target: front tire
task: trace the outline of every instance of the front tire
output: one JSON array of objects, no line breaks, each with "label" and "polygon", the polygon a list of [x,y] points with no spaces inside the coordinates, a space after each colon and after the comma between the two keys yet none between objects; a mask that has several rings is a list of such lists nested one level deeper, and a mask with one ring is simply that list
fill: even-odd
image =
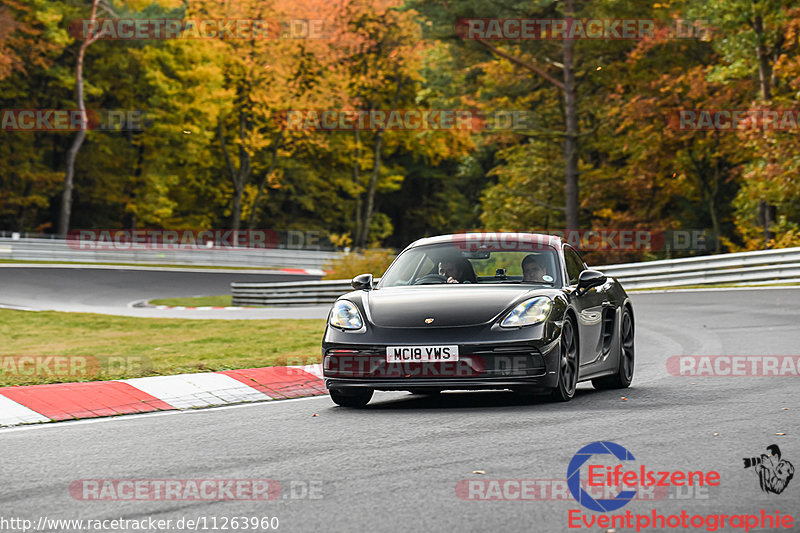
[{"label": "front tire", "polygon": [[574,396],[577,385],[579,366],[578,339],[576,329],[571,318],[566,317],[562,327],[559,357],[558,385],[551,393],[551,400],[559,402],[565,402],[571,400]]},{"label": "front tire", "polygon": [[635,360],[634,339],[634,326],[631,314],[627,308],[624,308],[621,321],[620,336],[619,365],[616,374],[592,380],[592,385],[598,390],[621,389],[629,387],[632,381]]},{"label": "front tire", "polygon": [[366,406],[372,397],[374,391],[370,388],[348,388],[346,389],[330,389],[330,394],[331,398],[336,404],[344,407],[359,408]]}]

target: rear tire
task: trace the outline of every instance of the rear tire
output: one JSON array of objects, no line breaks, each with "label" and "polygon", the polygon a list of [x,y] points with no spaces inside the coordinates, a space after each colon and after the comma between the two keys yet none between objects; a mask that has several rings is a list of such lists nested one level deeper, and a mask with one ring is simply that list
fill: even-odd
[{"label": "rear tire", "polygon": [[631,314],[627,308],[623,308],[620,332],[620,344],[618,369],[616,374],[592,380],[592,385],[599,390],[622,389],[629,387],[632,381],[635,360],[634,339],[634,326]]},{"label": "rear tire", "polygon": [[566,316],[562,328],[559,355],[559,360],[558,383],[555,389],[552,391],[550,396],[551,400],[559,402],[566,402],[572,399],[575,393],[579,369],[579,363],[578,340],[577,331],[571,318]]},{"label": "rear tire", "polygon": [[330,395],[332,400],[337,404],[344,407],[359,408],[366,406],[372,397],[374,391],[370,388],[348,388],[346,389],[330,389]]}]

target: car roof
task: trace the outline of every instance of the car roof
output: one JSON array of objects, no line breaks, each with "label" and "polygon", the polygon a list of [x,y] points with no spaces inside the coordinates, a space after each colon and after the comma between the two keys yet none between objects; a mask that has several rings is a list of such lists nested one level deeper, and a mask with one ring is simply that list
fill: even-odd
[{"label": "car roof", "polygon": [[525,242],[538,242],[552,247],[559,251],[563,248],[564,242],[559,236],[553,235],[535,233],[517,232],[461,232],[461,233],[442,235],[419,239],[410,244],[406,249],[414,248],[420,246],[436,244],[444,244],[459,240],[474,239],[484,242],[489,241],[501,235],[506,236],[511,235],[524,236]]}]

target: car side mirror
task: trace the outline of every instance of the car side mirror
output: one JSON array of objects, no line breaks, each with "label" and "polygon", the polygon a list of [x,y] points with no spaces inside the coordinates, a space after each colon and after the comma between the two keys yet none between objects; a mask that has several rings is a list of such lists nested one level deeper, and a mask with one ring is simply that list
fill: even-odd
[{"label": "car side mirror", "polygon": [[357,276],[352,279],[351,284],[352,287],[357,290],[373,290],[373,276],[370,272],[366,274],[362,274]]},{"label": "car side mirror", "polygon": [[587,269],[580,273],[577,288],[578,294],[582,294],[592,288],[605,284],[607,280],[607,276],[596,270]]}]

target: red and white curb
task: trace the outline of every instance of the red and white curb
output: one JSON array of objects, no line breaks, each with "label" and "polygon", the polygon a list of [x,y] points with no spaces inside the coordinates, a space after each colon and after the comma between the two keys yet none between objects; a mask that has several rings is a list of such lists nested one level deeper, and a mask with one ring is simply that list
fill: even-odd
[{"label": "red and white curb", "polygon": [[328,394],[322,380],[321,364],[299,366],[270,367],[130,379],[124,380],[51,384],[0,388],[0,426],[9,426],[169,410],[180,410]]},{"label": "red and white curb", "polygon": [[299,274],[308,275],[323,276],[327,274],[328,272],[324,270],[320,269],[303,269],[285,268],[277,269],[283,273],[292,274]]}]

